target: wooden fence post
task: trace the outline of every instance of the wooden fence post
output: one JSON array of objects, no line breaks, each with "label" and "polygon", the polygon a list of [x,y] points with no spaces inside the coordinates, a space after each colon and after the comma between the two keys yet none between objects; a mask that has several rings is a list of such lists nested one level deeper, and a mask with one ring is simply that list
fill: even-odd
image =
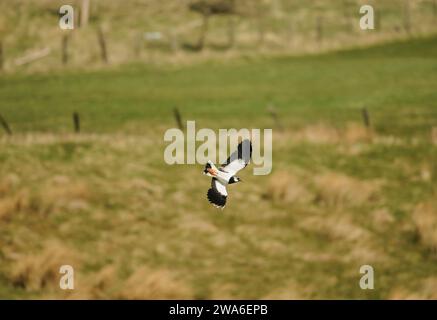
[{"label": "wooden fence post", "polygon": [[102,28],[99,26],[97,29],[98,42],[99,44],[101,54],[101,58],[104,63],[108,63],[108,58],[106,41],[105,38]]},{"label": "wooden fence post", "polygon": [[432,0],[433,14],[434,20],[437,20],[437,0]]},{"label": "wooden fence post", "polygon": [[404,0],[404,28],[407,34],[411,35],[411,9],[410,5],[409,0]]},{"label": "wooden fence post", "polygon": [[80,13],[80,27],[86,27],[88,23],[89,19],[90,5],[90,0],[82,0],[82,3]]},{"label": "wooden fence post", "polygon": [[69,46],[69,37],[71,37],[67,34],[64,34],[62,38],[62,61],[63,65],[67,65],[68,64],[69,56],[68,48]]},{"label": "wooden fence post", "polygon": [[316,40],[320,48],[322,46],[323,38],[323,17],[319,15],[316,19]]},{"label": "wooden fence post", "polygon": [[209,28],[209,24],[210,14],[209,10],[208,10],[203,13],[203,22],[201,28],[200,36],[198,40],[197,47],[197,48],[200,52],[204,47],[207,34]]},{"label": "wooden fence post", "polygon": [[74,132],[76,133],[80,133],[80,117],[78,113],[79,112],[75,112],[74,111],[73,116]]},{"label": "wooden fence post", "polygon": [[362,119],[363,117],[363,122],[367,132],[367,138],[369,142],[372,142],[373,140],[373,135],[371,127],[371,124],[370,115],[367,109],[365,107],[361,109]]},{"label": "wooden fence post", "polygon": [[362,108],[361,113],[362,111],[362,114],[363,122],[366,128],[369,129],[371,125],[370,120],[369,112],[368,112],[367,108]]},{"label": "wooden fence post", "polygon": [[177,107],[175,107],[173,111],[174,112],[174,116],[179,129],[182,130],[184,130],[184,127],[182,121],[181,115]]},{"label": "wooden fence post", "polygon": [[267,108],[267,110],[271,116],[274,122],[277,129],[281,131],[283,130],[283,127],[280,120],[276,109],[273,105],[269,105]]},{"label": "wooden fence post", "polygon": [[5,118],[0,114],[0,123],[4,129],[5,131],[8,135],[12,135],[12,132]]}]

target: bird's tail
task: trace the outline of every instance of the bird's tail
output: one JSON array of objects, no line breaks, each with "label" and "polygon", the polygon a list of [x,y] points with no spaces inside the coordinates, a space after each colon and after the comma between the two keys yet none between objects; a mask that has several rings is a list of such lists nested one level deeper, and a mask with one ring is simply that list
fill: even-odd
[{"label": "bird's tail", "polygon": [[216,177],[218,172],[218,170],[216,166],[209,160],[208,159],[207,165],[206,163],[205,168],[203,172],[204,174],[209,176],[212,177]]}]

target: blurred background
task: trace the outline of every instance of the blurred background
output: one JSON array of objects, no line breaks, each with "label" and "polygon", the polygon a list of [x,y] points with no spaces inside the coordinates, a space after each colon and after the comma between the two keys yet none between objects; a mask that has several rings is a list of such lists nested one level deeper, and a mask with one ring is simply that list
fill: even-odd
[{"label": "blurred background", "polygon": [[[0,1],[0,298],[29,299],[170,299],[174,298],[223,299],[437,299],[437,0],[332,0],[328,1],[262,0],[124,0],[28,0]],[[252,167],[240,174],[245,183],[230,187],[228,205],[223,212],[212,207],[205,197],[211,181],[201,175],[202,165],[168,166],[164,161],[164,131],[175,126],[184,129],[186,120],[195,120],[197,128],[273,128],[273,172],[267,176],[252,176]],[[366,3],[375,8],[375,31],[359,29],[359,8]],[[75,271],[75,290],[59,289],[59,266],[71,264]],[[75,30],[59,29],[59,8],[66,3],[74,7]],[[362,290],[359,286],[361,265],[373,265],[375,272],[375,290]]]},{"label": "blurred background", "polygon": [[[290,0],[187,0],[172,1],[133,0],[129,1],[77,0],[65,1],[59,0],[17,1],[1,1],[0,37],[2,45],[2,68],[7,71],[55,69],[70,66],[76,68],[87,69],[108,63],[115,64],[138,62],[153,64],[177,65],[213,59],[226,60],[236,57],[247,57],[276,54],[298,54],[313,53],[354,46],[361,46],[414,36],[434,33],[437,19],[437,3],[433,0],[384,0],[378,1],[338,0],[330,1],[312,0],[303,2]],[[363,32],[359,27],[359,10],[362,5],[372,5],[376,11],[374,32]],[[74,8],[75,31],[66,31],[59,28],[59,8],[66,3]]]}]

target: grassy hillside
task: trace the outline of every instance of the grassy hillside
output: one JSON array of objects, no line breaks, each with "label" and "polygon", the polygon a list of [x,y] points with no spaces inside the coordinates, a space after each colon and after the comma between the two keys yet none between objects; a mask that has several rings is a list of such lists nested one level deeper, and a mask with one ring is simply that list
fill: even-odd
[{"label": "grassy hillside", "polygon": [[[182,63],[188,64],[208,60],[226,60],[233,57],[267,55],[278,53],[298,54],[324,51],[353,46],[382,42],[391,39],[407,38],[412,36],[436,34],[437,4],[434,0],[372,0],[365,3],[375,6],[376,30],[363,32],[359,27],[359,9],[363,2],[356,0],[337,0],[333,1],[317,0],[235,0],[238,14],[231,16],[215,16],[210,19],[205,47],[201,53],[190,49],[198,42],[202,29],[202,15],[189,10],[190,0],[129,0],[125,1],[111,0],[91,0],[89,24],[80,27],[81,0],[74,0],[69,2],[76,10],[76,30],[64,31],[58,27],[59,9],[65,1],[55,0],[0,0],[0,41],[3,41],[5,72],[15,72],[24,70],[39,71],[78,68],[85,69],[105,67],[105,63],[101,62],[99,45],[97,39],[97,28],[102,29],[106,40],[109,64],[114,65],[136,62],[152,64],[178,65]],[[50,55],[28,64],[19,64],[20,60],[44,49],[50,49]],[[70,35],[68,49],[68,64],[62,65],[61,43],[66,34]],[[154,41],[147,40],[146,32],[160,32],[161,38]],[[231,46],[230,34],[234,34]],[[229,26],[234,26],[232,33]]]},{"label": "grassy hillside", "polygon": [[[180,108],[184,118],[198,120],[199,124],[215,128],[230,126],[264,127],[273,125],[266,111],[267,104],[275,105],[285,122],[298,127],[310,121],[326,120],[340,127],[350,121],[361,122],[361,108],[366,107],[370,110],[372,119],[378,130],[401,134],[410,134],[410,130],[423,132],[429,130],[434,118],[427,116],[434,111],[437,94],[435,90],[435,57],[437,53],[436,37],[432,37],[374,47],[364,50],[343,51],[327,55],[292,58],[284,57],[273,59],[240,59],[229,62],[209,62],[190,67],[148,67],[136,65],[100,72],[80,72],[73,71],[51,74],[5,76],[0,78],[0,109],[15,131],[71,132],[71,112],[78,111],[83,117],[83,124],[85,132],[120,132],[141,133],[150,131],[149,124],[156,124],[157,119],[164,129],[174,124],[172,109],[176,106]],[[244,122],[229,113],[236,110],[240,114],[244,114]]]},{"label": "grassy hillside", "polygon": [[[437,214],[436,191],[437,173],[437,92],[437,38],[425,38],[373,47],[304,57],[237,59],[227,63],[211,62],[182,67],[148,67],[132,65],[104,71],[54,73],[45,75],[5,75],[0,77],[0,112],[8,121],[14,134],[0,137],[0,297],[29,298],[356,298],[437,298]],[[204,197],[210,181],[200,175],[201,165],[168,166],[163,161],[163,132],[175,125],[171,110],[178,105],[184,119],[196,120],[198,127],[224,128],[235,127],[274,128],[273,174],[266,176],[253,176],[250,169],[241,174],[245,182],[230,189],[229,206],[223,211],[216,211]],[[58,269],[61,264],[72,264],[76,271],[76,289],[68,294],[60,290]],[[364,291],[359,288],[359,266],[370,263],[375,269],[375,291]],[[82,117],[83,131],[78,135],[72,134],[71,114],[77,110]],[[265,108],[272,103],[278,111],[284,130],[277,129]],[[361,107],[369,109],[372,128],[368,131],[362,126]]]}]

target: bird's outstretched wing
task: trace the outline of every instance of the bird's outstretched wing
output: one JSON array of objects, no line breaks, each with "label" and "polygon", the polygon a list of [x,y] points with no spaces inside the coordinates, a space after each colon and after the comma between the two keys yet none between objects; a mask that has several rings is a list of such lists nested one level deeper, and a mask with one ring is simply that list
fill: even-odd
[{"label": "bird's outstretched wing", "polygon": [[239,171],[246,167],[250,163],[252,152],[252,145],[250,140],[246,139],[241,142],[238,146],[237,150],[233,152],[227,160],[226,163],[222,164],[221,169],[233,175],[234,175]]},{"label": "bird's outstretched wing", "polygon": [[213,178],[211,182],[211,187],[208,191],[207,193],[207,197],[210,203],[211,203],[218,208],[224,208],[226,204],[227,194],[227,192],[226,187],[215,178]]}]

